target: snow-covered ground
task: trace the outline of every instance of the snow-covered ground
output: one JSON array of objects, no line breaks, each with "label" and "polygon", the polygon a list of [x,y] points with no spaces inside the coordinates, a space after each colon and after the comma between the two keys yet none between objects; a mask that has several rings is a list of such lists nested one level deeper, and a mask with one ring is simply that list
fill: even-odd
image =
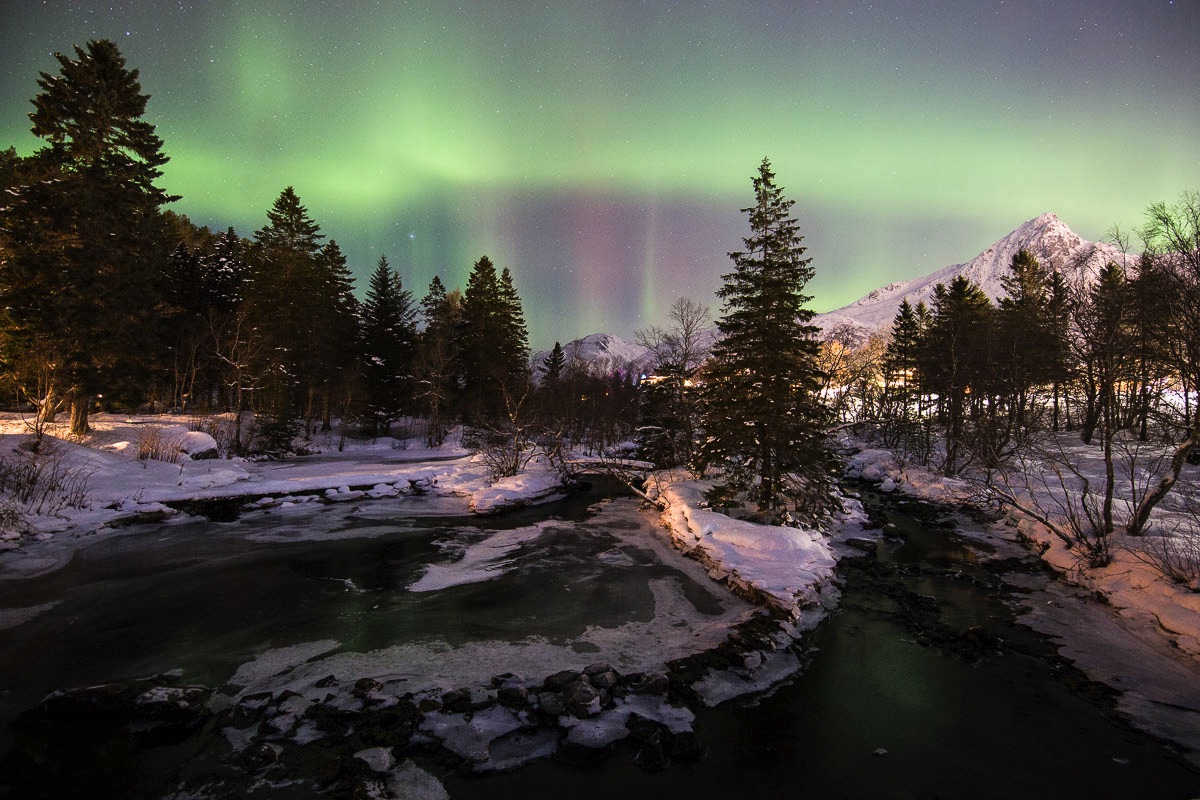
[{"label": "snow-covered ground", "polygon": [[[52,427],[47,438],[49,456],[76,474],[86,476],[86,499],[79,508],[63,507],[48,513],[25,513],[25,533],[7,532],[0,546],[11,551],[33,541],[72,538],[109,530],[122,521],[173,515],[165,503],[220,498],[264,498],[258,505],[288,508],[315,501],[336,502],[397,496],[418,491],[462,498],[476,513],[490,513],[507,506],[557,498],[562,488],[560,474],[536,458],[518,475],[492,482],[485,464],[452,437],[442,447],[429,449],[418,440],[401,441],[386,437],[341,442],[333,435],[318,436],[307,446],[314,454],[277,461],[191,457],[217,446],[207,433],[188,430],[188,418],[173,415],[137,416],[99,414],[92,417],[93,433],[80,443],[66,439],[65,425]],[[865,517],[854,500],[836,538],[804,528],[765,527],[708,511],[701,500],[707,484],[662,476],[656,484],[670,507],[664,519],[679,550],[701,554],[713,578],[804,621],[803,628],[814,626],[835,597],[832,579],[838,548],[834,541],[861,535]],[[0,415],[0,455],[19,457],[18,445],[30,437],[23,419],[14,413]],[[138,459],[150,440],[175,460]],[[11,552],[6,566],[21,568]]]},{"label": "snow-covered ground", "polygon": [[[1012,540],[1026,542],[1057,570],[1082,587],[1100,594],[1119,616],[1135,626],[1154,632],[1183,652],[1200,662],[1200,594],[1163,576],[1137,554],[1144,537],[1130,538],[1117,533],[1112,536],[1112,564],[1092,569],[1081,565],[1079,548],[1070,549],[1045,526],[1016,511],[1009,511],[999,530]],[[848,471],[851,475],[881,482],[883,488],[938,502],[976,502],[983,496],[978,485],[966,480],[941,476],[923,467],[902,464],[890,451],[865,448],[851,457]],[[1183,535],[1185,503],[1165,502],[1155,511],[1147,536]],[[1070,458],[1096,486],[1103,480],[1103,461],[1095,456],[1094,448],[1063,442],[1071,449]],[[1198,489],[1199,468],[1186,466],[1172,502]],[[1048,487],[1030,483],[1043,508],[1055,509],[1050,493],[1055,484],[1051,480]]]},{"label": "snow-covered ground", "polygon": [[[240,458],[193,458],[216,445],[210,435],[188,429],[187,417],[164,415],[133,416],[102,414],[91,417],[93,433],[78,443],[67,438],[64,424],[50,427],[39,462],[74,477],[81,502],[74,505],[16,503],[21,522],[0,533],[0,552],[9,551],[3,565],[24,574],[47,566],[40,554],[24,561],[18,556],[34,543],[53,539],[61,544],[66,540],[108,531],[122,522],[178,516],[165,503],[223,498],[269,498],[262,505],[296,504],[307,501],[346,502],[368,497],[393,497],[417,491],[461,498],[471,510],[487,514],[508,505],[553,498],[562,486],[557,472],[537,459],[521,475],[493,482],[483,461],[466,450],[455,436],[439,448],[425,448],[421,439],[402,441],[386,437],[341,442],[333,435],[318,436],[306,446],[315,453],[279,461],[251,461]],[[18,446],[31,438],[22,416],[0,413],[0,456],[14,463],[29,456]],[[138,452],[153,449],[174,460],[138,459]]]},{"label": "snow-covered ground", "polygon": [[[1114,533],[1111,563],[1103,567],[1084,567],[1077,549],[1070,549],[1044,525],[1010,509],[1000,521],[981,533],[989,545],[1006,540],[1010,546],[1037,553],[1068,580],[1064,582],[1033,581],[1019,620],[1057,641],[1061,651],[1091,678],[1121,692],[1116,704],[1139,728],[1181,744],[1192,762],[1200,764],[1200,593],[1165,577],[1136,554],[1143,542]],[[889,450],[862,449],[849,459],[848,475],[880,482],[881,488],[943,503],[978,502],[981,496],[977,483],[938,475],[925,468],[902,464]],[[1198,468],[1187,466],[1173,498],[1156,509],[1147,535],[1165,537],[1187,535],[1188,495],[1197,491]],[[1071,461],[1097,486],[1103,481],[1103,462],[1091,448],[1063,436],[1061,442]],[[1058,480],[1024,481],[1023,500],[1036,500],[1044,508],[1053,509]]]}]

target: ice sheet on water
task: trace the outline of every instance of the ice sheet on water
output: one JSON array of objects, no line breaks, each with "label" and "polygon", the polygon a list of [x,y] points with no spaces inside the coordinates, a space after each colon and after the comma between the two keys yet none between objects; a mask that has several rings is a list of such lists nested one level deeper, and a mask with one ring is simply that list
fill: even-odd
[{"label": "ice sheet on water", "polygon": [[53,601],[33,606],[0,609],[0,630],[15,627],[31,620],[52,609],[58,605],[60,601]]},{"label": "ice sheet on water", "polygon": [[467,544],[458,560],[449,563],[428,565],[423,576],[407,587],[408,591],[415,592],[436,591],[455,586],[490,580],[503,574],[514,562],[508,557],[524,544],[535,539],[556,523],[549,521],[515,529],[496,531],[477,541]]},{"label": "ice sheet on water", "polygon": [[490,746],[493,741],[522,727],[521,721],[513,711],[501,705],[496,705],[471,715],[445,714],[436,711],[427,713],[420,726],[422,730],[442,740],[443,746],[461,757],[474,762],[483,762],[488,759]]},{"label": "ice sheet on water", "polygon": [[545,729],[538,729],[533,731],[517,730],[504,735],[493,741],[489,748],[489,757],[487,761],[477,766],[476,771],[484,772],[509,770],[528,762],[553,755],[558,748],[558,735],[553,731]]},{"label": "ice sheet on water", "polygon": [[395,769],[391,771],[387,786],[394,796],[404,798],[408,800],[449,800],[449,794],[435,776],[419,767],[410,760],[406,759]]},{"label": "ice sheet on water", "polygon": [[240,666],[228,683],[247,688],[256,687],[272,679],[290,672],[314,659],[327,654],[341,647],[341,642],[334,640],[318,640],[264,651],[252,660]]},{"label": "ice sheet on water", "polygon": [[707,706],[713,707],[729,699],[751,693],[764,691],[797,672],[801,666],[799,659],[789,650],[763,654],[760,662],[753,668],[730,669],[708,672],[703,679],[692,685]]},{"label": "ice sheet on water", "polygon": [[594,718],[578,720],[570,729],[566,742],[594,748],[604,747],[628,736],[627,722],[634,712],[644,718],[663,723],[673,734],[692,730],[694,715],[688,708],[672,706],[657,697],[641,695],[634,695],[617,702],[616,706]]}]

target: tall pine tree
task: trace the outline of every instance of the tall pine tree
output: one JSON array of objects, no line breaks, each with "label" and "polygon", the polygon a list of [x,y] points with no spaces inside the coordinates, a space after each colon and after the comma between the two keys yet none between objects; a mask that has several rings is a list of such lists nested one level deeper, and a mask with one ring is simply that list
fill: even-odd
[{"label": "tall pine tree", "polygon": [[153,125],[142,119],[149,96],[142,93],[137,70],[129,70],[115,43],[100,39],[75,48],[75,59],[58,53],[59,75],[41,73],[31,115],[32,132],[48,144],[16,168],[16,177],[0,207],[0,248],[8,254],[0,270],[0,303],[8,312],[10,331],[23,355],[39,361],[51,377],[46,388],[66,396],[72,408],[71,429],[76,435],[88,432],[88,414],[94,396],[127,382],[138,382],[154,353],[144,333],[154,322],[162,291],[159,266],[166,262],[168,252],[160,208],[175,199],[155,184],[167,159]]},{"label": "tall pine tree", "polygon": [[363,385],[366,403],[374,431],[386,433],[391,423],[399,414],[412,411],[416,338],[415,310],[411,293],[403,287],[400,275],[391,268],[385,256],[381,256],[370,278],[362,309]]},{"label": "tall pine tree", "polygon": [[831,490],[831,458],[825,443],[828,414],[819,402],[818,344],[804,288],[814,273],[791,211],[794,201],[786,199],[766,158],[753,179],[755,205],[741,210],[749,216],[751,235],[743,239],[745,250],[730,253],[735,271],[722,276],[725,284],[718,292],[724,314],[717,322],[720,337],[713,349],[703,388],[703,426],[707,439],[698,455],[701,469],[716,468],[719,482],[710,493],[710,501],[719,506],[736,506],[748,498],[763,518],[780,521],[791,509],[811,521],[838,506]]},{"label": "tall pine tree", "polygon": [[268,212],[268,224],[256,232],[250,252],[251,271],[245,294],[246,321],[256,337],[257,384],[255,410],[273,418],[280,438],[274,445],[282,446],[285,433],[298,413],[303,417],[305,434],[311,434],[318,420],[328,430],[333,413],[348,413],[358,375],[359,357],[358,304],[354,293],[353,278],[341,249],[333,239],[322,245],[323,234],[292,187],[285,187]]},{"label": "tall pine tree", "polygon": [[937,284],[934,289],[932,320],[922,342],[920,373],[925,387],[938,395],[940,416],[945,425],[946,456],[943,468],[947,474],[955,474],[965,463],[966,426],[972,387],[979,396],[980,383],[989,379],[993,371],[989,362],[989,347],[994,319],[994,309],[989,299],[979,286],[960,274],[949,285]]},{"label": "tall pine tree", "polygon": [[528,378],[526,362],[528,357],[527,335],[520,302],[507,269],[498,275],[492,261],[485,255],[476,262],[469,277],[462,304],[460,362],[465,416],[470,422],[493,423],[505,414],[508,406],[524,392]]},{"label": "tall pine tree", "polygon": [[417,382],[417,399],[428,415],[426,443],[431,447],[442,445],[447,433],[452,412],[458,397],[459,347],[458,333],[461,329],[462,310],[461,293],[457,290],[448,293],[439,276],[434,276],[420,305],[425,328],[419,334],[416,370]]}]

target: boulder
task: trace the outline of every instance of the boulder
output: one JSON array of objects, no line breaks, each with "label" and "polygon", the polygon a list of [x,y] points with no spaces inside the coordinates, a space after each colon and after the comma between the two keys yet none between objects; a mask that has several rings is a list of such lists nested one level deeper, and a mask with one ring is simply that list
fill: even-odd
[{"label": "boulder", "polygon": [[517,709],[523,708],[527,704],[529,692],[524,686],[509,685],[500,687],[497,691],[497,699],[500,704],[508,708]]},{"label": "boulder", "polygon": [[659,696],[666,696],[670,685],[669,677],[666,674],[657,672],[643,674],[632,686],[632,690],[637,694]]},{"label": "boulder", "polygon": [[877,541],[863,537],[850,537],[845,540],[846,545],[861,552],[872,553],[876,552],[877,548]]},{"label": "boulder", "polygon": [[565,714],[567,709],[562,697],[558,692],[542,692],[537,694],[538,705],[542,713],[548,716],[556,718]]},{"label": "boulder", "polygon": [[599,714],[601,710],[601,698],[599,690],[594,687],[585,679],[581,679],[569,685],[563,694],[563,699],[567,709],[572,715],[581,718],[588,718]]},{"label": "boulder", "polygon": [[579,680],[582,674],[573,670],[564,670],[547,677],[543,684],[544,690],[554,692],[561,692],[571,684]]}]

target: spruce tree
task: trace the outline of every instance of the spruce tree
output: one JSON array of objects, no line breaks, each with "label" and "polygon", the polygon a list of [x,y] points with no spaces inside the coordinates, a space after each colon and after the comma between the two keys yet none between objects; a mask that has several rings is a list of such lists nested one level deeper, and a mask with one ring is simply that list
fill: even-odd
[{"label": "spruce tree", "polygon": [[411,412],[416,339],[415,310],[411,293],[403,287],[401,276],[391,268],[385,256],[381,256],[369,280],[367,294],[362,307],[363,385],[367,407],[375,433],[386,432],[392,420],[402,413]]},{"label": "spruce tree", "polygon": [[144,335],[154,323],[163,290],[159,277],[170,247],[164,236],[161,207],[175,199],[155,184],[167,159],[153,125],[143,119],[149,95],[142,94],[137,70],[129,70],[115,43],[100,39],[75,48],[75,59],[58,53],[59,75],[41,73],[31,115],[32,132],[47,144],[12,170],[16,175],[0,206],[0,247],[8,255],[0,269],[0,303],[7,311],[12,335],[23,353],[40,361],[56,391],[66,396],[72,407],[71,431],[80,436],[88,431],[88,413],[94,396],[126,382],[145,380],[138,372],[153,366],[154,341]]},{"label": "spruce tree", "polygon": [[1023,431],[1031,421],[1030,392],[1034,386],[1051,382],[1053,361],[1054,335],[1050,313],[1049,276],[1036,257],[1026,249],[1022,249],[1012,258],[1009,274],[1002,276],[1001,282],[1006,294],[999,300],[997,320],[996,364],[1000,389],[1008,399],[1016,430]]},{"label": "spruce tree", "polygon": [[311,297],[314,326],[313,340],[310,347],[316,400],[307,411],[309,430],[317,413],[322,416],[322,430],[330,430],[333,411],[345,417],[350,411],[359,374],[360,355],[359,304],[354,292],[354,277],[347,264],[347,260],[336,241],[332,239],[321,248],[315,261],[316,287]]},{"label": "spruce tree", "polygon": [[515,385],[527,379],[529,353],[528,334],[522,304],[513,282],[512,276],[508,267],[503,267],[498,280],[498,288],[502,318],[501,325],[507,360],[508,380]]},{"label": "spruce tree", "polygon": [[891,339],[886,348],[885,377],[890,386],[898,386],[909,391],[917,381],[916,376],[920,338],[922,333],[920,321],[913,306],[904,298],[893,321]]},{"label": "spruce tree", "polygon": [[323,234],[291,186],[283,190],[267,213],[268,224],[255,232],[250,254],[251,269],[245,304],[249,325],[258,338],[258,374],[255,410],[274,418],[282,427],[300,411],[311,425],[317,407],[317,386],[324,382],[319,374],[321,323],[317,316],[330,305],[325,302],[336,289],[333,269],[320,264]]},{"label": "spruce tree", "polygon": [[497,421],[526,388],[528,345],[520,302],[506,268],[499,276],[492,261],[485,255],[476,262],[469,277],[462,304],[460,359],[460,372],[463,388],[466,415],[471,422],[486,423]]},{"label": "spruce tree", "polygon": [[542,361],[542,384],[551,386],[557,385],[561,378],[566,365],[565,354],[560,343],[556,340],[550,353]]},{"label": "spruce tree", "polygon": [[462,312],[461,291],[448,292],[439,277],[435,274],[420,305],[424,326],[419,335],[416,369],[417,383],[417,398],[428,414],[427,445],[431,447],[442,445],[459,395],[459,340]]},{"label": "spruce tree", "polygon": [[[1052,430],[1057,433],[1061,428],[1062,407],[1067,394],[1062,390],[1072,376],[1070,357],[1070,323],[1072,302],[1070,289],[1061,271],[1056,269],[1050,273],[1047,307],[1047,312],[1051,335],[1051,348],[1049,358],[1049,373],[1052,384]],[[1067,405],[1067,414],[1069,426],[1069,405]]]},{"label": "spruce tree", "polygon": [[945,425],[946,458],[942,468],[948,474],[955,474],[964,464],[964,449],[968,411],[967,404],[973,390],[979,395],[981,383],[990,379],[989,348],[992,337],[993,307],[990,300],[980,287],[960,274],[949,285],[937,284],[934,289],[932,319],[922,342],[920,369],[925,387],[938,395],[940,416]]},{"label": "spruce tree", "polygon": [[818,344],[804,288],[814,273],[791,211],[794,201],[786,199],[766,158],[752,180],[756,204],[741,210],[749,216],[751,235],[743,239],[745,250],[729,253],[735,271],[722,276],[725,284],[718,292],[723,314],[716,324],[720,333],[705,375],[703,425],[707,439],[698,455],[701,469],[716,469],[718,481],[708,498],[717,506],[739,506],[744,497],[754,504],[760,517],[772,520],[786,519],[789,504],[802,516],[812,521],[838,505],[831,491],[831,457],[824,440],[829,415],[819,402]]},{"label": "spruce tree", "polygon": [[884,353],[883,370],[887,399],[884,426],[884,443],[890,447],[902,447],[906,453],[915,453],[923,464],[927,455],[924,438],[919,435],[923,429],[923,417],[920,364],[922,340],[925,330],[920,313],[904,298],[893,321],[891,336]]},{"label": "spruce tree", "polygon": [[245,260],[245,243],[236,233],[233,228],[229,228],[217,237],[212,252],[203,258],[201,264],[201,284],[203,293],[207,296],[212,307],[223,312],[232,312],[240,307],[244,294],[246,281],[249,276],[249,268]]}]

